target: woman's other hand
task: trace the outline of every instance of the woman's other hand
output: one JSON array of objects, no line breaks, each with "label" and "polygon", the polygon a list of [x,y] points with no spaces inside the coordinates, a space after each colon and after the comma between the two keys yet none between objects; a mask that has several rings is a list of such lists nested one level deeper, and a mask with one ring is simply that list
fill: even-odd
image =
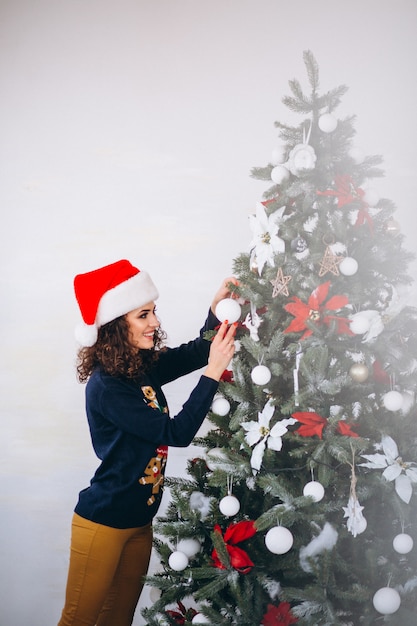
[{"label": "woman's other hand", "polygon": [[219,302],[224,299],[231,297],[236,297],[232,293],[230,289],[230,284],[239,285],[239,282],[236,277],[233,276],[226,278],[222,281],[222,285],[216,293],[213,299],[211,306],[211,311],[215,314],[216,307]]}]

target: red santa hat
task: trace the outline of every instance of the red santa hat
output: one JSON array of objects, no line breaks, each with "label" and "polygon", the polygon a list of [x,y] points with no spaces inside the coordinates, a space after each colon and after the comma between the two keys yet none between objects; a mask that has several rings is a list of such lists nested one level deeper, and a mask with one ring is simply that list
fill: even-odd
[{"label": "red santa hat", "polygon": [[97,340],[98,329],[105,324],[158,298],[158,292],[152,280],[147,272],[139,270],[126,260],[121,260],[106,266],[83,274],[77,275],[74,280],[75,295],[80,309],[83,321],[78,325],[75,331],[76,340],[83,346],[93,346]]}]

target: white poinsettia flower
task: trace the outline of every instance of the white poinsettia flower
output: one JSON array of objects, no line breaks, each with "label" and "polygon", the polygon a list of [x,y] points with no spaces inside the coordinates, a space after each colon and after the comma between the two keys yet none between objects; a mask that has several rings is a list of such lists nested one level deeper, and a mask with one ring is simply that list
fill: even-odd
[{"label": "white poinsettia flower", "polygon": [[249,446],[255,446],[251,456],[251,466],[253,470],[259,471],[261,466],[265,447],[276,451],[280,451],[282,447],[282,437],[288,430],[288,426],[296,422],[295,418],[287,418],[279,421],[270,429],[269,427],[270,421],[275,411],[275,407],[269,399],[262,411],[258,413],[258,421],[250,421],[241,424],[246,432],[245,439]]},{"label": "white poinsettia flower", "polygon": [[273,268],[274,262],[274,254],[281,252],[285,252],[285,241],[278,236],[279,228],[279,224],[286,206],[279,208],[275,212],[268,216],[263,204],[259,202],[256,206],[256,214],[249,216],[250,225],[253,237],[250,244],[251,252],[251,266],[256,261],[259,275],[261,275],[263,268],[266,262]]},{"label": "white poinsettia flower", "polygon": [[412,483],[417,483],[417,464],[413,462],[406,462],[400,457],[397,445],[393,439],[389,436],[384,436],[381,441],[381,447],[384,452],[371,455],[362,455],[368,462],[359,465],[373,469],[384,469],[382,476],[388,481],[395,481],[395,489],[400,498],[408,504],[412,495]]}]

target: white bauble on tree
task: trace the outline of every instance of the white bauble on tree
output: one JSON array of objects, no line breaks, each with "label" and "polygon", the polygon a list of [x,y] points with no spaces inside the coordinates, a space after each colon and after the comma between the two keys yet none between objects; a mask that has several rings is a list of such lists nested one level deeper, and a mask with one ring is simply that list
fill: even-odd
[{"label": "white bauble on tree", "polygon": [[229,412],[231,407],[229,401],[221,395],[217,395],[213,400],[211,408],[212,412],[220,416],[226,416]]},{"label": "white bauble on tree", "polygon": [[251,377],[253,382],[257,385],[265,385],[270,381],[271,377],[271,372],[268,367],[263,365],[259,365],[254,367],[251,373]]},{"label": "white bauble on tree", "polygon": [[149,597],[152,603],[156,603],[160,598],[161,596],[161,590],[156,587],[151,587],[149,593]]},{"label": "white bauble on tree", "polygon": [[350,330],[355,334],[359,335],[364,334],[369,331],[370,327],[370,323],[369,318],[365,315],[361,315],[360,313],[356,313],[351,319],[350,324]]},{"label": "white bauble on tree", "polygon": [[400,554],[408,554],[413,548],[413,538],[409,535],[405,533],[400,533],[394,537],[393,542],[393,547],[396,552]]},{"label": "white bauble on tree", "polygon": [[368,379],[369,375],[369,370],[367,366],[363,363],[356,363],[351,366],[349,370],[349,374],[354,381],[359,383],[364,382]]},{"label": "white bauble on tree", "polygon": [[207,625],[211,622],[209,622],[207,617],[200,613],[197,613],[192,619],[191,623],[194,624],[203,624]]},{"label": "white bauble on tree", "polygon": [[271,156],[271,160],[274,165],[282,164],[285,160],[285,152],[286,150],[284,145],[277,145],[273,148]]},{"label": "white bauble on tree", "polygon": [[217,318],[222,322],[226,320],[231,324],[239,320],[241,313],[241,308],[239,304],[236,299],[230,298],[227,298],[220,300],[216,307],[215,312]]},{"label": "white bauble on tree", "polygon": [[346,276],[352,276],[357,273],[358,267],[358,263],[354,258],[350,257],[345,257],[339,264],[339,269],[342,274]]},{"label": "white bauble on tree", "polygon": [[282,526],[277,526],[270,529],[265,536],[265,544],[268,550],[274,554],[283,554],[289,551],[293,544],[293,536],[290,530]]},{"label": "white bauble on tree", "polygon": [[303,496],[311,496],[316,503],[322,500],[325,494],[325,491],[323,486],[320,482],[312,480],[305,485],[303,489]]},{"label": "white bauble on tree", "polygon": [[365,154],[362,149],[355,147],[354,147],[349,151],[349,155],[356,164],[362,164],[365,159]]},{"label": "white bauble on tree", "polygon": [[201,545],[200,541],[194,538],[184,538],[179,541],[177,545],[177,550],[183,553],[190,559],[196,556],[201,549]]},{"label": "white bauble on tree", "polygon": [[281,184],[287,180],[289,179],[290,173],[288,169],[285,166],[281,165],[277,165],[272,169],[271,174],[271,180],[277,184]]},{"label": "white bauble on tree", "polygon": [[383,587],[376,592],[373,597],[373,604],[375,609],[380,613],[384,615],[389,615],[395,613],[399,608],[401,604],[401,599],[399,593],[395,589],[388,587]]},{"label": "white bauble on tree", "polygon": [[325,113],[319,117],[318,124],[319,127],[322,132],[329,133],[333,132],[337,126],[337,119],[330,113]]},{"label": "white bauble on tree", "polygon": [[175,571],[181,571],[185,569],[189,564],[189,560],[186,554],[180,551],[176,550],[176,551],[172,552],[168,560],[169,566]]},{"label": "white bauble on tree", "polygon": [[222,498],[219,504],[219,508],[222,514],[227,517],[231,517],[237,514],[240,509],[240,503],[238,499],[231,494],[229,494]]},{"label": "white bauble on tree", "polygon": [[206,463],[209,469],[213,471],[218,468],[219,464],[228,459],[224,451],[220,448],[213,448],[208,450],[206,454]]},{"label": "white bauble on tree", "polygon": [[386,409],[393,412],[397,411],[401,409],[403,405],[403,397],[401,393],[395,390],[391,390],[384,395],[382,399],[383,404]]},{"label": "white bauble on tree", "polygon": [[363,198],[363,201],[371,207],[375,207],[378,203],[380,198],[379,195],[375,189],[371,188],[367,188],[365,191]]}]

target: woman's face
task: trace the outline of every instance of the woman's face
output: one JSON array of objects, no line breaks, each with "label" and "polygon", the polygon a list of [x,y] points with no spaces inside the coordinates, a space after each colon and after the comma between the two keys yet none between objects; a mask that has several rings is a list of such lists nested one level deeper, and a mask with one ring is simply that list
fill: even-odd
[{"label": "woman's face", "polygon": [[135,309],[126,314],[126,319],[128,324],[130,341],[136,348],[143,349],[152,349],[154,346],[154,335],[155,331],[159,326],[159,322],[155,314],[156,308],[155,304],[153,301],[137,309]]}]

